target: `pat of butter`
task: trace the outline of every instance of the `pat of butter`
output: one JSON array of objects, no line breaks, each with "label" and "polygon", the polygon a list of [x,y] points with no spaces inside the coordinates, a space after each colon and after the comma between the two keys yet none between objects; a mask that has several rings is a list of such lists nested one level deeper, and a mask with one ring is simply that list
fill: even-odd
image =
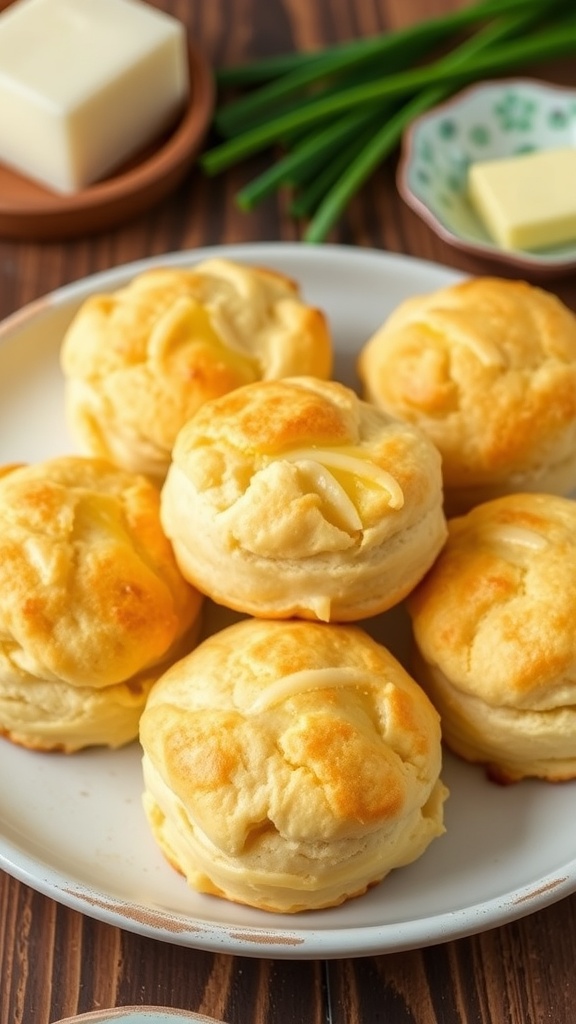
[{"label": "pat of butter", "polygon": [[120,165],[168,126],[182,109],[189,87],[186,37],[183,23],[138,0],[17,0],[0,14],[0,161],[57,193],[73,193],[99,180]]},{"label": "pat of butter", "polygon": [[470,200],[494,241],[504,249],[540,249],[576,239],[576,149],[567,148],[519,155],[514,157],[473,163],[468,171],[468,192]]}]

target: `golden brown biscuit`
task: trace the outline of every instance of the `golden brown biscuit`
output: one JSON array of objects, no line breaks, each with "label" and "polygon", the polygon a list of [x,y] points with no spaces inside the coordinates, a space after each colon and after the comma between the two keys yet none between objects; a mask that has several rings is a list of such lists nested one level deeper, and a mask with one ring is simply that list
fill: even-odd
[{"label": "golden brown biscuit", "polygon": [[387,650],[357,627],[247,619],[212,636],[172,668],[153,688],[140,723],[145,786],[144,805],[152,833],[169,861],[195,889],[268,910],[288,913],[337,905],[380,881],[391,870],[414,861],[443,830],[444,787],[440,780],[441,748],[438,716],[425,695]]},{"label": "golden brown biscuit", "polygon": [[159,521],[159,491],[146,479],[120,470],[99,459],[63,456],[34,465],[0,469],[0,732],[18,744],[42,750],[60,749],[68,752],[94,744],[117,746],[137,738],[139,717],[151,685],[173,660],[191,647],[202,597],[182,579]]},{"label": "golden brown biscuit", "polygon": [[327,621],[354,621],[380,612],[399,602],[429,568],[445,540],[446,528],[442,505],[440,456],[421,430],[392,419],[339,383],[301,377],[277,382],[262,382],[244,387],[204,405],[179,433],[162,493],[161,517],[183,575],[218,603],[247,614],[271,618],[299,617]]},{"label": "golden brown biscuit", "polygon": [[142,472],[160,480],[165,476],[177,431],[203,402],[249,382],[304,373],[329,378],[332,365],[331,340],[324,315],[304,302],[294,281],[274,271],[242,265],[223,259],[211,259],[191,268],[157,268],[139,274],[127,286],[111,294],[97,294],[86,300],[67,329],[60,356],[66,381],[66,402],[69,425],[84,452],[105,458],[130,471]]},{"label": "golden brown biscuit", "polygon": [[432,439],[442,454],[447,514],[458,514],[497,495],[525,490],[567,494],[576,487],[576,316],[555,296],[526,282],[480,277],[407,300],[399,306],[362,349],[358,366],[365,397],[390,413],[422,427]]},{"label": "golden brown biscuit", "polygon": [[429,574],[408,599],[418,656],[415,673],[441,714],[443,733],[448,746],[465,759],[486,764],[492,777],[505,782],[533,776],[556,781],[576,777],[576,505],[568,499],[551,495],[519,494],[496,499],[479,506],[466,515],[450,521],[448,542]]}]

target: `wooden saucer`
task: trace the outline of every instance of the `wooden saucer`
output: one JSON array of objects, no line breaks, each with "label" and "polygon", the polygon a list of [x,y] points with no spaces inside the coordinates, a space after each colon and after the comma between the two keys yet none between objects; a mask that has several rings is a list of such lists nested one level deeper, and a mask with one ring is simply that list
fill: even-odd
[{"label": "wooden saucer", "polygon": [[161,200],[181,182],[201,147],[212,117],[215,99],[215,87],[212,72],[200,51],[189,45],[190,90],[188,104],[177,125],[142,151],[111,176],[80,192],[64,196],[51,192],[7,167],[0,165],[0,237],[24,240],[59,240],[103,231],[135,217]]}]

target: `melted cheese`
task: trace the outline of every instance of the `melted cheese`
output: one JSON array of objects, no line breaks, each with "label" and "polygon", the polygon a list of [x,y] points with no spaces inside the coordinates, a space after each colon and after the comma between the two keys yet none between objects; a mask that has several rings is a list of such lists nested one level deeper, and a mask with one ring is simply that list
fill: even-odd
[{"label": "melted cheese", "polygon": [[389,495],[389,504],[391,508],[398,509],[402,508],[404,503],[404,494],[397,480],[389,473],[371,461],[336,450],[320,448],[304,448],[291,451],[283,454],[283,458],[289,461],[315,461],[323,466],[331,468],[367,479],[381,486]]},{"label": "melted cheese", "polygon": [[236,372],[247,383],[256,380],[258,375],[257,361],[235,348],[231,348],[213,325],[213,319],[208,311],[191,296],[179,296],[163,314],[153,327],[149,342],[149,359],[160,364],[180,354],[184,364],[182,370],[184,374],[188,358],[187,354],[190,348],[201,343],[213,351],[214,356]]},{"label": "melted cheese", "polygon": [[520,526],[501,524],[488,526],[482,534],[490,541],[502,542],[508,545],[519,546],[535,551],[540,551],[544,549],[548,546],[547,540],[540,534],[535,531]]},{"label": "melted cheese", "polygon": [[268,686],[256,699],[249,708],[250,713],[258,713],[288,698],[317,689],[332,689],[346,687],[356,687],[376,684],[381,685],[382,679],[362,672],[357,669],[330,667],[326,668],[304,670],[287,675]]},{"label": "melted cheese", "polygon": [[310,478],[317,493],[321,495],[332,511],[336,520],[346,529],[350,532],[360,531],[362,527],[362,521],[354,504],[342,486],[330,472],[318,462],[306,459],[299,459],[296,464],[303,469]]}]

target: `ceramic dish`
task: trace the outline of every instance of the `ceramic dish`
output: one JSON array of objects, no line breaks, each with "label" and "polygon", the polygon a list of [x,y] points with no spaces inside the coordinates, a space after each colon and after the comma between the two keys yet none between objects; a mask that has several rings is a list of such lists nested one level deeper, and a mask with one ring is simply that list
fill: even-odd
[{"label": "ceramic dish", "polygon": [[[472,933],[518,918],[576,890],[576,783],[552,786],[537,781],[504,788],[487,782],[482,770],[446,755],[443,776],[452,793],[446,807],[446,831],[414,865],[396,871],[366,895],[329,910],[293,915],[269,914],[191,891],[164,859],[150,834],[141,805],[141,755],[137,743],[117,751],[91,749],[70,757],[31,752],[0,740],[0,777],[11,781],[0,789],[0,866],[36,889],[88,915],[137,933],[186,946],[247,956],[302,959],[360,956],[423,946]],[[324,309],[330,318],[336,347],[336,376],[354,386],[354,368],[359,347],[399,302],[415,293],[437,289],[460,279],[457,273],[427,262],[351,247],[261,244],[179,253],[121,267],[65,287],[16,314],[0,326],[0,462],[37,460],[72,450],[63,414],[63,384],[58,361],[60,338],[74,311],[90,293],[118,287],[151,264],[188,265],[216,254],[277,269],[300,281],[306,299]],[[409,635],[402,608],[367,621],[366,628],[405,661]],[[205,628],[208,633],[228,622],[226,613],[209,604]]]},{"label": "ceramic dish", "polygon": [[187,106],[181,118],[171,131],[155,141],[112,176],[79,192],[64,196],[52,192],[0,164],[0,237],[40,241],[73,237],[109,229],[140,214],[160,201],[181,182],[199,150],[208,128],[214,105],[215,90],[212,73],[201,52],[191,45],[189,51],[190,95]]},{"label": "ceramic dish", "polygon": [[108,1022],[126,1024],[193,1024],[221,1024],[214,1018],[190,1011],[167,1007],[153,1006],[126,1006],[120,1007],[91,1011],[63,1019],[53,1024],[108,1024]]},{"label": "ceramic dish", "polygon": [[475,161],[507,157],[527,152],[576,146],[576,90],[529,79],[511,78],[484,82],[465,89],[449,100],[415,119],[404,135],[397,175],[397,186],[402,197],[441,238],[455,247],[472,255],[540,276],[558,275],[576,266],[576,242],[539,251],[507,252],[493,242],[467,198],[466,181],[468,166]]}]

